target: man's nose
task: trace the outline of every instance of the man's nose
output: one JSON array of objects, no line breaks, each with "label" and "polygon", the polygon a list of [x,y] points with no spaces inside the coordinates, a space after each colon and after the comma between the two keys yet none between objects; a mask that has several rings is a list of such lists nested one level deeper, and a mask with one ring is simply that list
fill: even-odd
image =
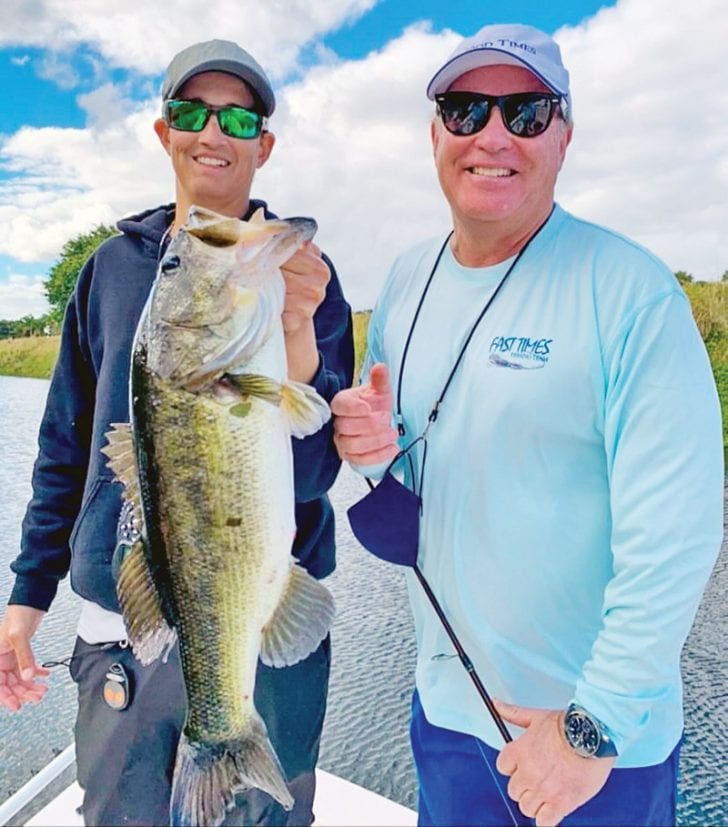
[{"label": "man's nose", "polygon": [[225,139],[225,133],[222,132],[219,122],[217,112],[211,112],[210,116],[202,131],[200,133],[200,138],[206,142],[212,142],[216,143]]},{"label": "man's nose", "polygon": [[504,122],[502,113],[499,106],[493,106],[489,114],[485,127],[473,136],[479,145],[490,148],[510,145],[512,137],[511,133],[507,129]]}]

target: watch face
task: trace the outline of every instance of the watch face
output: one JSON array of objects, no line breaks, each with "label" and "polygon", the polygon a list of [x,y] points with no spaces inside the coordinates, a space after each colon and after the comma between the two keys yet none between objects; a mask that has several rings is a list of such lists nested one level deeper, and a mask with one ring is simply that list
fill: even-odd
[{"label": "watch face", "polygon": [[581,755],[589,757],[596,754],[600,746],[601,738],[598,728],[589,717],[577,711],[571,710],[566,717],[565,726],[567,739],[574,749]]}]

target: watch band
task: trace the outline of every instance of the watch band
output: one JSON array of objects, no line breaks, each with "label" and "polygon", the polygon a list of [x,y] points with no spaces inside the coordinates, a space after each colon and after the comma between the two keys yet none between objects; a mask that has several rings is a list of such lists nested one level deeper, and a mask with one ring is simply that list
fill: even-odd
[{"label": "watch band", "polygon": [[607,729],[604,724],[582,707],[572,703],[565,712],[563,731],[568,744],[578,754],[583,757],[612,757],[617,756],[617,749]]}]

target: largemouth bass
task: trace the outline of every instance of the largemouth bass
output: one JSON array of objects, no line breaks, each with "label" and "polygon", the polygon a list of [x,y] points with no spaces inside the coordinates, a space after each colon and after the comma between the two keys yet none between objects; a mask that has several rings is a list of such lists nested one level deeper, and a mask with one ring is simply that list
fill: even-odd
[{"label": "largemouth bass", "polygon": [[237,791],[258,786],[290,810],[293,801],[253,699],[257,660],[279,668],[308,657],[328,632],[335,611],[329,591],[298,565],[290,552],[295,532],[291,435],[302,437],[321,428],[331,415],[327,404],[311,387],[288,381],[281,315],[285,288],[279,267],[317,228],[311,219],[265,220],[261,209],[247,223],[192,206],[186,224],[170,241],[138,326],[133,349],[130,385],[131,424],[114,424],[105,450],[116,476],[125,486],[125,510],[117,556],[117,590],[133,651],[147,665],[178,640],[188,704],[187,719],[178,747],[170,810],[171,824],[194,825],[220,824]]}]

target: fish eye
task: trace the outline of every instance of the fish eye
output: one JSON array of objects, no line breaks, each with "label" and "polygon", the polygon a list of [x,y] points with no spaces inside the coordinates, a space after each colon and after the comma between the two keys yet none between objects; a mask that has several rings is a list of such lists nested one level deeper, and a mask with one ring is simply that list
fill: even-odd
[{"label": "fish eye", "polygon": [[161,271],[166,274],[168,274],[173,271],[179,269],[180,265],[180,257],[175,255],[167,258],[162,261],[161,266]]}]

